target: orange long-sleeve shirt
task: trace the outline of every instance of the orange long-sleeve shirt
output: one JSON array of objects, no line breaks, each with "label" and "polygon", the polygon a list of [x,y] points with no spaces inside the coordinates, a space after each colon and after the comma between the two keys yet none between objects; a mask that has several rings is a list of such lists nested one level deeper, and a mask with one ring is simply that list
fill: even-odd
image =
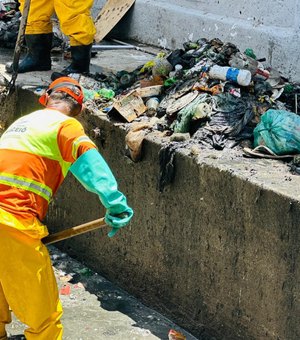
[{"label": "orange long-sleeve shirt", "polygon": [[[53,195],[55,194],[64,179],[61,166],[57,160],[39,156],[31,153],[17,150],[5,149],[0,149],[0,173],[7,173],[18,176],[21,175],[27,178],[30,178],[39,183],[47,183],[52,189]],[[0,208],[12,214],[19,219],[29,219],[36,216],[40,221],[45,217],[48,207],[48,201],[36,193],[30,191],[0,183]],[[96,147],[91,140],[87,137],[81,124],[75,118],[70,118],[61,123],[57,136],[57,143],[62,157],[64,161],[72,163],[81,155],[88,150]],[[76,143],[76,153],[74,155],[74,147]]]}]

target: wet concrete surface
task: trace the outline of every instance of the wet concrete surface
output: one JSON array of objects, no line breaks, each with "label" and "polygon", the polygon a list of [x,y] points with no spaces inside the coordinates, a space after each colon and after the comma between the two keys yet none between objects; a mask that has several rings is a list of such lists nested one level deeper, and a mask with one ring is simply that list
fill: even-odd
[{"label": "wet concrete surface", "polygon": [[[90,72],[93,73],[104,71],[109,72],[124,70],[131,71],[150,60],[153,59],[153,54],[159,51],[152,47],[146,47],[143,45],[139,45],[138,47],[144,50],[149,50],[150,53],[146,53],[142,51],[133,49],[111,50],[99,50],[95,56],[91,60]],[[48,71],[39,71],[21,74],[18,74],[16,83],[20,86],[27,88],[35,87],[41,85],[45,86],[51,81],[50,77],[53,71],[58,72],[70,64],[70,60],[65,60],[61,53],[52,53],[52,70]],[[13,50],[10,49],[0,48],[0,74],[4,75],[9,80],[12,76],[5,71],[5,64],[12,61],[13,57]],[[107,45],[121,45],[119,44],[105,41],[100,44]],[[23,53],[20,59],[24,58],[24,53]]]},{"label": "wet concrete surface", "polygon": [[[49,249],[64,311],[62,320],[64,328],[64,340],[138,340],[147,339],[151,340],[158,339],[167,340],[169,330],[173,329],[185,335],[187,340],[195,340],[197,339],[160,314],[147,307],[118,287],[103,277],[91,270],[83,264],[65,254],[56,248],[50,245]],[[14,317],[12,322],[7,329],[10,335],[22,334],[25,326]]]}]

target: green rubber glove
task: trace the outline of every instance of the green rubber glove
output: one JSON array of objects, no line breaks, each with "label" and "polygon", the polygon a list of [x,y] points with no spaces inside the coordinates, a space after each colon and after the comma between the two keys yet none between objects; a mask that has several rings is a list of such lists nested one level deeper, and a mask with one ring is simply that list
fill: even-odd
[{"label": "green rubber glove", "polygon": [[108,235],[110,237],[114,236],[119,229],[127,225],[133,216],[133,211],[127,204],[127,200],[123,193],[121,193],[118,189],[117,183],[115,178],[106,162],[96,149],[90,149],[79,157],[71,166],[70,170],[77,179],[87,190],[96,194],[99,196],[101,202],[107,210],[105,216],[105,222],[113,228]]}]

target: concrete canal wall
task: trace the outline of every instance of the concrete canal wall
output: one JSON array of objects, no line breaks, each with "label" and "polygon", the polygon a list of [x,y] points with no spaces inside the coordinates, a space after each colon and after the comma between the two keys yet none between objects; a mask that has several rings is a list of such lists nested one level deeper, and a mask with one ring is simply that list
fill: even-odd
[{"label": "concrete canal wall", "polygon": [[[300,3],[296,0],[268,0],[264,1],[254,0],[250,1],[228,0],[136,0],[134,6],[113,32],[119,37],[129,38],[146,43],[173,49],[182,47],[183,42],[190,40],[196,40],[203,37],[210,39],[218,38],[225,42],[233,42],[243,51],[248,47],[253,48],[258,58],[265,58],[271,66],[281,71],[282,75],[294,81],[300,82],[300,66],[299,59],[300,51],[299,42],[300,20]],[[94,4],[94,16],[98,13],[105,2],[104,0],[96,0]]]},{"label": "concrete canal wall", "polygon": [[[142,161],[134,163],[125,156],[125,131],[103,118],[86,113],[82,119],[87,132],[94,140],[118,179],[120,188],[126,194],[135,213],[132,223],[110,240],[107,236],[108,229],[99,230],[59,243],[60,247],[150,305],[169,316],[201,339],[250,339],[284,339],[295,340],[300,338],[299,314],[300,278],[299,262],[300,178],[289,173],[285,164],[277,161],[246,159],[242,155],[215,151],[202,151],[195,157],[185,148],[175,154],[175,181],[162,192],[158,191],[160,141],[149,136],[144,144]],[[51,205],[47,219],[47,224],[51,232],[56,231],[96,219],[104,215],[104,211],[95,195],[85,191],[70,174]],[[18,91],[18,95],[11,98],[2,105],[0,115],[6,121],[10,121],[34,108],[36,100],[30,91]],[[95,128],[101,129],[101,136],[96,139],[93,132]]]}]

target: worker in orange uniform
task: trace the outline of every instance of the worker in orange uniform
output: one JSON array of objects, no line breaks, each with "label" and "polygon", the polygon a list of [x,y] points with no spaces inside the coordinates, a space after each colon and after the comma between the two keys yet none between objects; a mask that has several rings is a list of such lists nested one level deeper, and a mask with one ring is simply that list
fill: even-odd
[{"label": "worker in orange uniform", "polygon": [[[92,45],[96,31],[91,13],[91,9],[93,4],[93,0],[31,0],[30,7],[25,34],[25,40],[28,50],[27,54],[24,59],[20,62],[18,69],[18,73],[23,73],[33,71],[43,71],[52,69],[51,68],[52,27],[51,17],[55,12],[60,22],[60,27],[63,33],[69,37],[71,50],[72,62],[62,73],[66,75],[73,73],[85,73],[89,72]],[[24,5],[25,0],[19,0],[21,13],[23,13]],[[8,64],[6,68],[8,72],[12,72],[12,64]]]},{"label": "worker in orange uniform", "polygon": [[64,76],[52,82],[46,92],[40,99],[45,108],[19,118],[5,131],[0,140],[0,340],[7,339],[5,325],[11,322],[10,308],[19,320],[28,326],[24,333],[27,340],[62,340],[62,326],[60,321],[62,309],[59,299],[57,286],[47,249],[40,239],[48,235],[47,227],[41,222],[45,216],[51,199],[61,185],[69,170],[83,185],[88,190],[97,194],[106,209],[105,220],[112,228],[108,235],[112,236],[121,228],[128,224],[133,214],[132,210],[127,204],[126,197],[118,190],[117,183],[109,167],[98,151],[94,143],[85,134],[82,126],[74,117],[82,111],[83,93],[78,81]]}]

